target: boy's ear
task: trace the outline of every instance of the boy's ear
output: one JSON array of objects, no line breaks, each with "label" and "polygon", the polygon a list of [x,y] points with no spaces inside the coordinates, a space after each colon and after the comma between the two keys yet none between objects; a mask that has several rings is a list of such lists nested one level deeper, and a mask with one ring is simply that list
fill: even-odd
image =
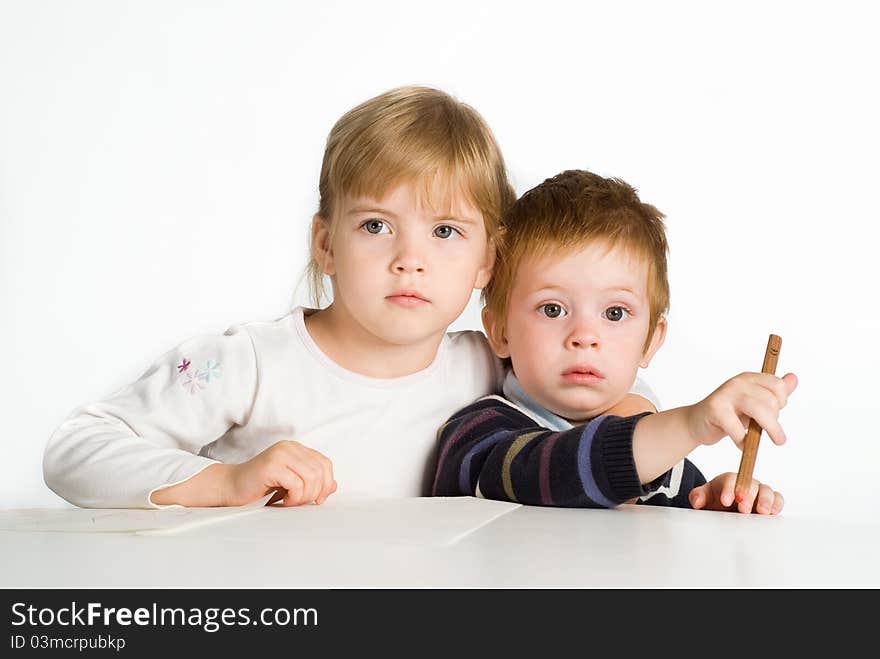
[{"label": "boy's ear", "polygon": [[486,259],[482,267],[478,271],[475,280],[473,288],[477,289],[481,289],[488,285],[492,275],[496,258],[496,248],[494,239],[487,240],[486,255]]},{"label": "boy's ear", "polygon": [[329,226],[322,216],[316,213],[313,217],[311,227],[311,245],[313,257],[324,274],[331,276],[335,275],[335,270],[333,262],[333,254],[331,244]]},{"label": "boy's ear", "polygon": [[667,322],[665,318],[661,317],[658,322],[655,328],[649,345],[643,356],[642,360],[639,364],[641,368],[647,368],[653,357],[665,341],[665,337],[667,329]]},{"label": "boy's ear", "polygon": [[482,309],[482,322],[488,339],[493,351],[498,357],[502,359],[510,357],[510,353],[507,340],[504,333],[504,326],[494,322],[494,315],[487,306]]}]

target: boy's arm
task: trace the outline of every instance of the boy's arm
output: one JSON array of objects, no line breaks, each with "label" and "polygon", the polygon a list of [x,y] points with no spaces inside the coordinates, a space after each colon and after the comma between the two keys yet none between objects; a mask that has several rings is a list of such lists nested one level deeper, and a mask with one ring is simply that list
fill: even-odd
[{"label": "boy's arm", "polygon": [[660,488],[667,472],[698,445],[715,443],[726,435],[739,440],[746,433],[742,424],[747,417],[755,418],[777,445],[786,441],[776,417],[798,382],[792,374],[780,379],[768,374],[745,373],[728,381],[698,404],[657,413],[628,417],[602,415],[581,426],[561,432],[548,431],[497,397],[481,400],[454,415],[439,431],[439,454],[433,493],[440,496],[473,495],[538,505],[609,507]]},{"label": "boy's arm", "polygon": [[797,379],[792,373],[780,378],[770,374],[758,373],[743,373],[727,381],[699,403],[643,416],[636,426],[633,437],[633,454],[637,471],[643,480],[656,479],[698,446],[714,444],[727,435],[736,442],[741,442],[746,432],[745,425],[752,417],[775,444],[785,443],[785,435],[778,421],[779,412],[797,385]]},{"label": "boy's arm", "polygon": [[574,507],[611,507],[649,492],[652,488],[660,485],[660,481],[643,486],[636,471],[632,453],[632,432],[640,417],[601,416],[584,425],[560,432],[547,430],[504,402],[494,398],[481,400],[456,414],[439,431],[439,454],[432,494],[436,496],[453,496],[468,495],[535,505]]},{"label": "boy's arm", "polygon": [[636,426],[633,437],[633,455],[637,471],[644,480],[652,480],[662,475],[693,451],[701,443],[691,436],[688,425],[688,408],[681,407],[643,417]]}]

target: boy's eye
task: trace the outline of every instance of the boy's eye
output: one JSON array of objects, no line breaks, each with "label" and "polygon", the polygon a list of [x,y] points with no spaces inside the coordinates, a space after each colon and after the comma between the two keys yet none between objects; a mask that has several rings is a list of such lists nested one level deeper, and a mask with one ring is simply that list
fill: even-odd
[{"label": "boy's eye", "polygon": [[455,228],[449,225],[440,225],[434,229],[433,234],[435,236],[442,239],[447,239],[451,237],[456,234],[460,234],[460,232]]},{"label": "boy's eye", "polygon": [[557,318],[565,316],[567,313],[563,307],[556,303],[547,303],[539,307],[539,311],[548,318]]},{"label": "boy's eye", "polygon": [[360,226],[364,229],[369,233],[376,234],[389,233],[389,230],[383,221],[376,219],[372,219],[365,222]]},{"label": "boy's eye", "polygon": [[610,321],[615,322],[619,322],[629,315],[629,311],[625,308],[620,306],[613,306],[608,308],[603,312],[603,316]]}]

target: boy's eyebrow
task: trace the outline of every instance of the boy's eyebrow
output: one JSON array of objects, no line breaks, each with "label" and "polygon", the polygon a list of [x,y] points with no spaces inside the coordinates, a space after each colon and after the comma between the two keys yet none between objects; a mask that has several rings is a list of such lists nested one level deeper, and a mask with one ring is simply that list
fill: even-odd
[{"label": "boy's eyebrow", "polygon": [[630,294],[635,297],[638,297],[638,293],[634,290],[628,287],[623,286],[621,287],[610,287],[605,289],[605,292],[625,292]]},{"label": "boy's eyebrow", "polygon": [[[553,284],[545,284],[532,289],[532,294],[537,294],[546,291],[565,291],[567,287]],[[607,293],[612,292],[623,292],[628,293],[634,297],[638,298],[639,294],[631,288],[624,286],[612,286],[601,290],[600,292]]]}]

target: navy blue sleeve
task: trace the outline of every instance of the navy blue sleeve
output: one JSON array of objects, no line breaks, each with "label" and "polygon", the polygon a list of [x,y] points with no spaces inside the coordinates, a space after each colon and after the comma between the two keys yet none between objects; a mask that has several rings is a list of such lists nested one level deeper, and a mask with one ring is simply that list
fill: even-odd
[{"label": "navy blue sleeve", "polygon": [[660,485],[662,477],[644,487],[639,481],[632,453],[632,438],[635,425],[644,414],[631,417],[599,416],[585,424],[563,431],[553,431],[542,427],[516,409],[495,397],[476,402],[454,414],[438,432],[438,454],[432,495],[437,496],[454,496],[469,495],[533,505],[568,507],[611,507],[648,493]]}]

